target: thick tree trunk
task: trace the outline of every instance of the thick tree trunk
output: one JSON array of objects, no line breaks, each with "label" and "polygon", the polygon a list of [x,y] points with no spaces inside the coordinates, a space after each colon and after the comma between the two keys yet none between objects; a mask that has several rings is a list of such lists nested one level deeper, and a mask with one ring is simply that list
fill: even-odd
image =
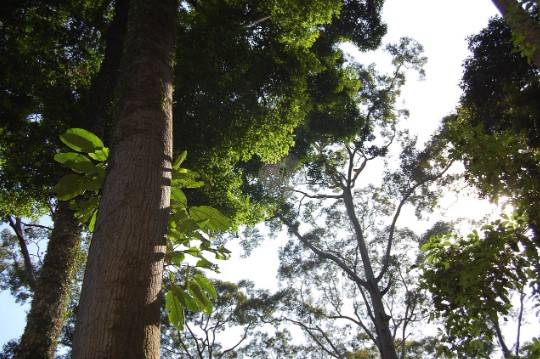
[{"label": "thick tree trunk", "polygon": [[30,311],[27,317],[27,324],[19,346],[17,350],[16,358],[53,358],[60,333],[64,322],[65,312],[69,296],[69,290],[75,267],[76,257],[80,243],[80,232],[79,223],[74,217],[66,202],[60,202],[57,207],[54,214],[54,221],[55,225],[50,237],[45,258],[37,280]]},{"label": "thick tree trunk", "polygon": [[348,217],[353,227],[360,252],[366,281],[368,285],[367,289],[369,294],[373,311],[374,322],[376,330],[379,350],[383,359],[398,359],[393,336],[389,326],[390,317],[385,311],[383,300],[383,294],[379,288],[378,283],[374,274],[368,250],[360,223],[356,215],[351,189],[347,187],[343,189],[343,200],[346,207]]},{"label": "thick tree trunk", "polygon": [[95,232],[90,247],[77,318],[72,356],[76,358],[159,358],[160,334],[159,330],[160,312],[160,296],[168,217],[169,213],[172,149],[172,86],[174,39],[177,2],[169,0],[139,0],[131,3],[125,53],[120,78],[120,96],[118,100],[117,123],[112,145],[109,170],[105,183]]},{"label": "thick tree trunk", "polygon": [[532,56],[532,60],[539,69],[540,67],[540,23],[522,8],[521,4],[516,0],[492,0],[492,1],[506,21],[513,33],[525,36],[525,43],[534,48]]},{"label": "thick tree trunk", "polygon": [[[53,217],[54,227],[37,283],[35,287],[31,308],[27,318],[27,324],[18,349],[17,358],[53,358],[64,321],[72,282],[76,264],[76,257],[80,247],[81,240],[79,223],[74,217],[74,213],[68,207],[68,203],[60,202],[57,207]],[[83,127],[93,132],[102,131],[109,104],[112,100],[121,56],[123,41],[127,25],[127,5],[125,0],[116,0],[115,5],[115,14],[107,33],[107,45],[104,60],[99,72],[93,82],[89,95],[89,101],[86,107],[86,117],[81,121],[77,122],[76,126]]]}]

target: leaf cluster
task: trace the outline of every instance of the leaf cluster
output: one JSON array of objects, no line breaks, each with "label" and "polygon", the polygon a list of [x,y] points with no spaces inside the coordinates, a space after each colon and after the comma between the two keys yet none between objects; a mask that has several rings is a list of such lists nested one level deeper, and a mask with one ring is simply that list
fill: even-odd
[{"label": "leaf cluster", "polygon": [[532,285],[534,295],[538,296],[538,282],[539,257],[536,245],[526,234],[526,220],[521,217],[503,217],[503,219],[481,227],[482,235],[476,231],[463,238],[455,235],[434,235],[421,247],[424,254],[424,260],[420,267],[422,271],[422,287],[430,293],[436,310],[431,313],[431,319],[443,319],[446,332],[445,340],[451,343],[454,350],[461,351],[480,357],[486,357],[485,345],[495,338],[497,328],[500,319],[510,314],[513,293],[521,293],[527,285]]}]

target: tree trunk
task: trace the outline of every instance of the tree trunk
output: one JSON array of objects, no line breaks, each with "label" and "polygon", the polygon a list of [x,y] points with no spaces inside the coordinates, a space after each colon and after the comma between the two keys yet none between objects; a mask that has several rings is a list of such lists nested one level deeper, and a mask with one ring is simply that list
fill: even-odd
[{"label": "tree trunk", "polygon": [[540,67],[540,23],[536,20],[526,11],[522,7],[518,0],[493,0],[492,1],[506,21],[514,34],[524,36],[525,43],[533,48],[532,60],[539,69]]},{"label": "tree trunk", "polygon": [[365,276],[368,285],[367,289],[370,297],[372,308],[378,343],[378,348],[383,359],[398,359],[395,347],[394,339],[390,330],[389,323],[391,317],[385,312],[383,301],[383,295],[378,286],[372,267],[368,249],[363,234],[360,223],[356,215],[355,208],[353,201],[351,189],[348,187],[343,188],[343,200],[346,207],[348,217],[353,227],[360,252]]},{"label": "tree trunk", "polygon": [[120,77],[120,94],[108,173],[104,187],[95,231],[90,247],[77,318],[72,357],[77,358],[159,358],[160,336],[160,296],[168,217],[169,213],[172,149],[172,87],[174,40],[177,3],[171,0],[140,0],[131,2],[126,44]]},{"label": "tree trunk", "polygon": [[31,291],[35,291],[36,285],[36,281],[34,268],[31,260],[22,226],[21,218],[19,217],[14,218],[11,214],[8,218],[9,224],[15,232],[19,242],[19,246],[22,254],[23,255],[25,276]]},{"label": "tree trunk", "polygon": [[74,218],[73,213],[68,207],[68,202],[60,202],[57,207],[54,214],[54,221],[55,225],[50,237],[44,262],[38,277],[30,311],[27,317],[27,324],[16,353],[16,358],[53,358],[64,321],[65,311],[69,296],[69,290],[75,267],[76,257],[80,243],[80,233],[79,222]]},{"label": "tree trunk", "polygon": [[[34,292],[31,308],[27,318],[27,323],[17,351],[17,358],[53,358],[65,318],[65,313],[69,298],[69,291],[75,272],[76,258],[81,242],[79,223],[74,217],[73,211],[69,210],[68,203],[60,202],[57,206],[53,217],[54,228],[49,241],[44,261]],[[103,126],[103,120],[109,109],[109,105],[112,100],[120,61],[123,41],[127,25],[127,5],[125,0],[116,0],[115,5],[115,14],[107,33],[107,44],[105,56],[99,72],[93,82],[89,95],[89,101],[86,107],[86,117],[75,124],[97,133]]]}]

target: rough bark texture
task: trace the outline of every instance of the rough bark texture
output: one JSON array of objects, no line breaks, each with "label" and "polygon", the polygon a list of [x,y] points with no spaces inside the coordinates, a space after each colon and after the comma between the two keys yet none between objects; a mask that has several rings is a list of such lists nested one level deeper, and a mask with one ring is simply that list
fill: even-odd
[{"label": "rough bark texture", "polygon": [[117,123],[112,145],[109,170],[105,183],[95,232],[90,246],[77,319],[72,357],[79,358],[159,358],[160,334],[159,330],[160,312],[160,296],[170,196],[172,141],[172,88],[174,37],[177,3],[170,0],[140,0],[131,2],[125,51],[120,78],[120,96],[118,100]]},{"label": "rough bark texture", "polygon": [[19,346],[17,350],[16,358],[36,359],[41,358],[53,358],[60,333],[63,325],[71,281],[75,268],[76,258],[80,243],[80,230],[78,221],[74,218],[73,213],[68,207],[68,203],[62,202],[57,205],[54,215],[54,221],[55,225],[50,237],[44,262],[37,280],[30,311],[27,317],[27,324]]},{"label": "rough bark texture", "polygon": [[[75,272],[76,258],[81,242],[79,223],[74,217],[74,213],[69,209],[67,203],[59,203],[53,216],[54,227],[34,293],[31,309],[27,317],[27,324],[18,349],[17,358],[53,358],[64,321],[69,298],[69,289]],[[90,91],[85,118],[76,125],[97,133],[103,130],[104,120],[112,100],[122,51],[122,46],[127,24],[127,6],[125,0],[117,0],[115,4],[115,14],[107,33],[107,46],[104,60],[99,72],[94,80]]]},{"label": "rough bark texture", "polygon": [[520,34],[525,36],[525,42],[530,46],[534,46],[534,51],[532,56],[532,60],[537,67],[540,68],[540,23],[522,8],[520,4],[517,0],[492,0],[492,1],[506,21],[508,25],[515,34]]}]

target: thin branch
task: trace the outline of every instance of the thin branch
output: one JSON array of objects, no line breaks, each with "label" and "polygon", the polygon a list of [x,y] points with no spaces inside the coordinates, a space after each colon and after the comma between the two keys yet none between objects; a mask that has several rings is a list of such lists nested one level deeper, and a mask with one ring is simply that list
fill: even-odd
[{"label": "thin branch", "polygon": [[307,197],[311,199],[338,199],[342,198],[342,194],[333,195],[329,194],[320,194],[314,195],[316,194],[310,194],[306,192],[300,190],[294,189],[291,188],[290,190],[294,192],[302,194],[305,197]]},{"label": "thin branch", "polygon": [[48,230],[53,230],[53,228],[51,227],[38,224],[30,223],[26,223],[21,221],[21,223],[27,227],[33,227],[40,228]]},{"label": "thin branch", "polygon": [[491,321],[494,326],[497,337],[498,340],[502,351],[505,358],[511,358],[512,356],[511,352],[507,346],[505,342],[497,319]]},{"label": "thin branch", "polygon": [[368,283],[357,276],[355,272],[349,268],[337,255],[322,250],[313,245],[309,239],[302,235],[294,225],[280,213],[275,214],[292,232],[300,241],[317,255],[322,258],[327,259],[332,261],[345,272],[346,272],[348,276],[358,284],[367,287]]},{"label": "thin branch", "polygon": [[[314,327],[310,327],[303,323],[286,317],[284,319],[294,324],[299,326],[307,332],[307,333],[315,342],[321,349],[329,355],[336,358],[341,358],[339,351],[333,344],[324,332],[319,326]],[[328,344],[329,344],[334,352],[330,351],[316,336],[312,331],[314,330],[320,333]]]},{"label": "thin branch", "polygon": [[521,288],[520,293],[520,308],[518,317],[517,330],[516,346],[515,351],[515,356],[517,357],[519,353],[520,343],[520,339],[522,323],[523,318],[524,306],[524,300],[525,294],[523,290],[523,288]]},{"label": "thin branch", "polygon": [[233,346],[223,351],[219,357],[220,358],[221,358],[226,354],[229,352],[233,351],[247,338],[249,330],[254,323],[250,323],[245,327],[243,335],[237,343]]},{"label": "thin branch", "polygon": [[390,226],[389,234],[387,242],[386,252],[383,261],[383,267],[380,273],[376,278],[376,282],[379,282],[386,273],[389,267],[390,260],[390,256],[394,239],[394,235],[397,221],[401,213],[402,208],[407,202],[412,194],[420,187],[428,183],[436,180],[442,177],[448,170],[454,161],[450,161],[444,169],[439,173],[435,175],[427,176],[423,181],[418,182],[407,191],[399,203]]}]

